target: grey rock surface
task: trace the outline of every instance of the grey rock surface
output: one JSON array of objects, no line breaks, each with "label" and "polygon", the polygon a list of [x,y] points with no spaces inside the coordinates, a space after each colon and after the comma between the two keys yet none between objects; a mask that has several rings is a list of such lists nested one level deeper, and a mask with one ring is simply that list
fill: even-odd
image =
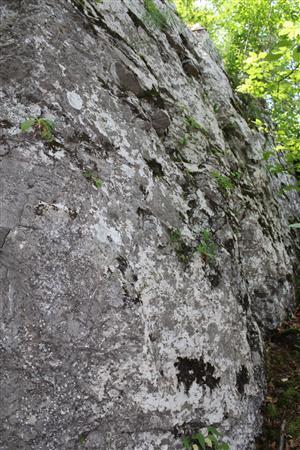
[{"label": "grey rock surface", "polygon": [[[297,222],[297,197],[279,197],[280,180],[271,179],[261,155],[270,144],[243,116],[244,104],[235,96],[217,55],[204,30],[189,32],[164,1],[156,4],[165,12],[169,25],[163,30],[156,28],[140,0],[103,0],[99,3],[82,0],[0,0],[1,61],[0,68],[0,295],[1,369],[0,450],[64,450],[171,450],[182,448],[183,430],[202,430],[210,424],[222,431],[232,450],[250,450],[261,425],[259,412],[264,392],[263,348],[264,331],[278,325],[291,309],[294,299],[293,281],[296,264],[296,232],[288,228],[289,221]],[[56,123],[52,142],[42,138],[42,127],[36,123],[25,133],[19,127],[26,119],[40,117]],[[209,230],[208,246],[215,258],[197,250],[205,230]]]}]

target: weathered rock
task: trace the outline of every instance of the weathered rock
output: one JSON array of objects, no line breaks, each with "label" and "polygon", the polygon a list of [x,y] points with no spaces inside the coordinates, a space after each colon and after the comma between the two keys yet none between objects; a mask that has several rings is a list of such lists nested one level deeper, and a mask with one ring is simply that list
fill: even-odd
[{"label": "weathered rock", "polygon": [[[239,103],[204,29],[194,37],[162,1],[156,4],[167,11],[169,27],[163,31],[150,25],[141,0],[66,1],[62,0],[2,0],[0,4],[1,22],[0,110],[1,136],[0,300],[1,310],[1,406],[0,450],[148,449],[181,449],[183,428],[198,430],[212,424],[223,432],[232,449],[250,450],[260,425],[259,410],[263,396],[263,331],[278,324],[290,309],[294,299],[295,233],[288,228],[288,220],[296,220],[297,198],[277,198],[278,183],[269,176],[261,156],[269,141],[248,124],[235,108]],[[19,127],[29,117],[55,121],[53,141],[44,140],[37,125],[24,134]],[[211,230],[208,246],[217,245],[215,258],[197,250],[205,229]],[[197,71],[183,71],[183,55]]]}]

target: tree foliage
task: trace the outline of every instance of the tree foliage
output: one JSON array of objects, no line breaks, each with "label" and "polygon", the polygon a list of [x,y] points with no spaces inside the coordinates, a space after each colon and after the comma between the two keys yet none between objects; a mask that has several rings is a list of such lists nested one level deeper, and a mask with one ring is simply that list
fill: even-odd
[{"label": "tree foliage", "polygon": [[[178,12],[184,20],[189,24],[199,23],[207,29],[223,57],[225,65],[234,86],[238,92],[250,94],[255,97],[264,99],[275,125],[276,149],[286,156],[287,170],[291,172],[300,174],[300,133],[299,129],[300,121],[300,0],[175,0]],[[258,119],[256,123],[263,131],[268,131],[266,126]]]}]

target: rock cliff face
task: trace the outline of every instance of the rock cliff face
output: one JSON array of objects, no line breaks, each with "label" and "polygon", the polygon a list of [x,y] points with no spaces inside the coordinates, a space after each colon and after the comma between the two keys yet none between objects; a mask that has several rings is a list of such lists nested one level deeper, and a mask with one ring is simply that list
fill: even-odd
[{"label": "rock cliff face", "polygon": [[1,374],[0,449],[5,450],[143,449],[149,450],[182,448],[182,432],[203,430],[210,424],[222,431],[232,450],[250,450],[260,426],[259,410],[264,390],[263,353],[263,332],[277,325],[287,314],[294,298],[295,237],[288,227],[288,220],[296,221],[296,198],[277,197],[278,182],[269,178],[262,156],[269,142],[243,118],[245,107],[232,91],[227,77],[204,29],[194,34],[187,30],[166,2],[156,1],[166,22],[161,24],[145,10],[142,0],[104,0],[100,3],[82,0],[1,0],[0,127],[1,200],[0,235]]}]

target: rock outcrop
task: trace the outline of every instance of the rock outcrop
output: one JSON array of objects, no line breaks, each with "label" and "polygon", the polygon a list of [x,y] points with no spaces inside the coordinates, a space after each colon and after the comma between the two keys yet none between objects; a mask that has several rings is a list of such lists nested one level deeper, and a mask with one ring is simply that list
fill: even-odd
[{"label": "rock outcrop", "polygon": [[0,212],[1,398],[0,450],[94,450],[171,450],[182,448],[183,432],[200,431],[211,424],[223,433],[232,450],[251,450],[260,425],[260,408],[264,391],[263,334],[285,318],[294,300],[295,236],[287,223],[296,220],[297,198],[278,197],[279,181],[271,179],[262,156],[269,144],[267,137],[258,132],[244,113],[246,107],[234,94],[222,65],[204,29],[193,33],[186,29],[167,2],[156,1],[165,19],[160,22],[145,10],[143,0],[25,0],[1,0],[0,126],[1,208]]}]

